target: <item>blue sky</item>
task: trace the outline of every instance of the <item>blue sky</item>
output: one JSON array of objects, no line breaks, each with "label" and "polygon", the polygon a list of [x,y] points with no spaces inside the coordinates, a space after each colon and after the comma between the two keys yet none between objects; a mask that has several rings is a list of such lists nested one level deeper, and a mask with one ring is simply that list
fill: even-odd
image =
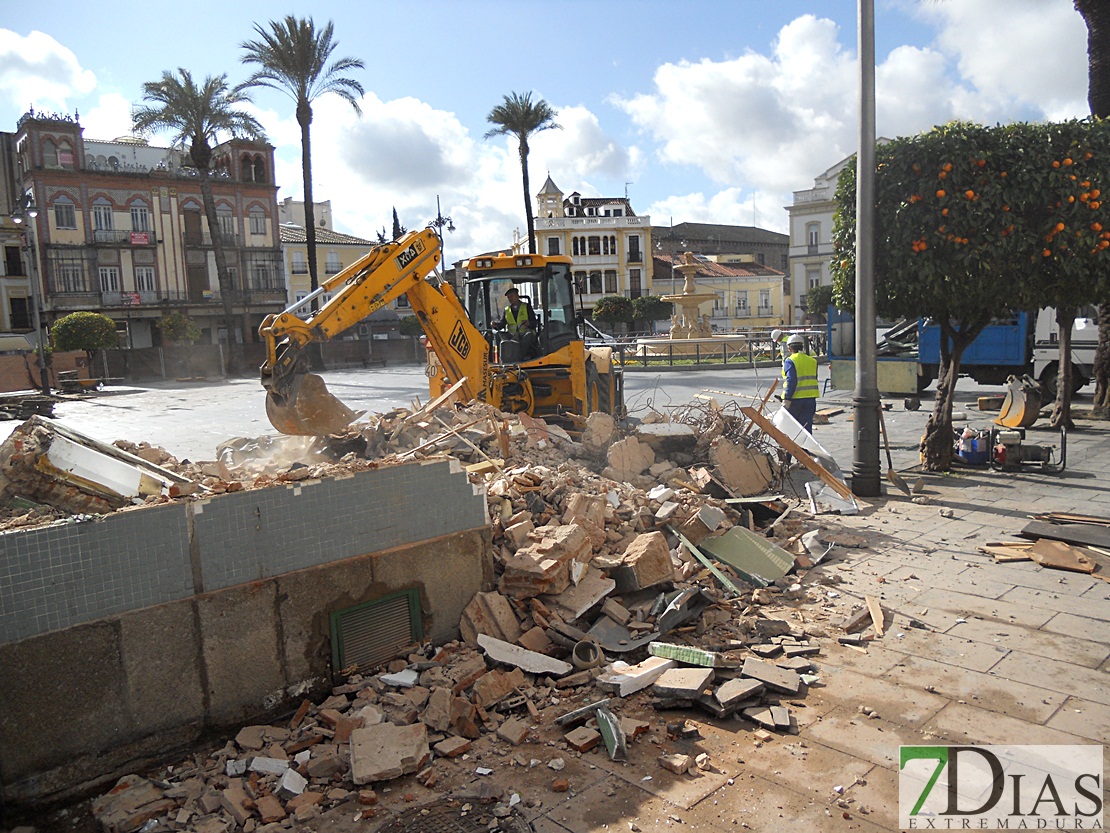
[{"label": "blue sky", "polygon": [[[416,229],[435,216],[437,194],[458,230],[446,240],[450,260],[506,244],[525,223],[515,141],[483,138],[488,111],[509,91],[530,91],[555,107],[562,128],[535,135],[529,162],[534,193],[549,173],[563,192],[630,197],[637,213],[650,215],[655,226],[686,221],[752,224],[785,232],[790,191],[811,187],[813,177],[856,149],[856,3],[846,0],[515,0],[425,0],[421,2],[328,2],[253,5],[198,0],[120,8],[63,0],[52,4],[7,4],[0,28],[0,129],[11,131],[26,108],[80,114],[87,138],[108,139],[129,133],[129,108],[141,98],[141,84],[181,66],[198,76],[226,73],[234,84],[246,77],[238,44],[253,36],[253,25],[288,13],[334,21],[340,54],[364,60],[362,118],[335,95],[317,101],[313,131],[315,198],[332,200],[336,229],[366,237],[391,224],[395,206],[404,225]],[[988,123],[1082,117],[1086,106],[1086,30],[1070,0],[876,0],[878,133],[887,136],[910,134],[957,117]],[[277,152],[279,197],[301,198],[298,131],[290,102],[277,92],[257,91],[254,108]]]}]

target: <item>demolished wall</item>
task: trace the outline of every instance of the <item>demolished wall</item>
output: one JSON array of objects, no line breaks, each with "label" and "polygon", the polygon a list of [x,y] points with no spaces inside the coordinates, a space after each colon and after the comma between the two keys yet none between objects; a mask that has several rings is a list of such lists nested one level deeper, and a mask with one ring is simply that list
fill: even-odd
[{"label": "demolished wall", "polygon": [[142,758],[197,739],[207,731],[277,711],[309,691],[331,687],[330,613],[405,589],[418,590],[425,637],[439,643],[454,638],[464,606],[492,580],[485,502],[456,464],[439,463],[387,467],[337,479],[218,496],[211,499],[118,512],[95,521],[73,521],[0,535],[0,732],[0,788],[5,799],[23,801],[61,793]]}]

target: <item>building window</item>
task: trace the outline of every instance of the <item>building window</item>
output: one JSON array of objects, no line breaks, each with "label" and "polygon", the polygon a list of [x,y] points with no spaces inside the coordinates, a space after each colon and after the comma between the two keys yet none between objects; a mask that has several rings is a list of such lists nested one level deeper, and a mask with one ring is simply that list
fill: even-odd
[{"label": "building window", "polygon": [[765,254],[761,252],[756,254],[757,262],[761,265],[765,265]]},{"label": "building window", "polygon": [[617,254],[616,245],[616,240],[615,236],[607,236],[602,239],[602,253],[607,256],[614,256]]},{"label": "building window", "polygon": [[143,292],[155,292],[155,284],[154,271],[153,267],[135,267],[134,272],[136,291]]},{"label": "building window", "polygon": [[617,291],[617,274],[615,270],[605,270],[604,275],[604,284],[605,292],[609,294],[615,294]]},{"label": "building window", "polygon": [[810,268],[806,270],[806,283],[808,288],[812,289],[820,286],[821,282],[821,272],[820,268]]},{"label": "building window", "polygon": [[337,274],[342,268],[338,252],[329,251],[326,256],[326,274]]},{"label": "building window", "polygon": [[298,251],[292,251],[292,270],[293,274],[308,274],[308,268],[305,259],[305,253]]},{"label": "building window", "polygon": [[602,275],[601,270],[597,270],[589,272],[589,294],[602,294],[603,290]]},{"label": "building window", "polygon": [[144,206],[132,206],[130,210],[132,229],[133,231],[142,232],[150,231],[150,219],[149,210]]},{"label": "building window", "polygon": [[806,239],[808,248],[813,252],[817,249],[820,239],[820,223],[813,222],[806,225]]},{"label": "building window", "polygon": [[548,256],[556,256],[560,254],[560,239],[557,237],[548,237]]},{"label": "building window", "polygon": [[252,211],[249,216],[250,230],[251,235],[264,235],[267,231],[267,219],[265,214],[260,211]]},{"label": "building window", "polygon": [[584,293],[587,288],[587,274],[583,271],[576,271],[574,274],[574,283],[575,291],[580,294]]},{"label": "building window", "polygon": [[634,263],[638,263],[642,262],[642,256],[640,246],[640,239],[638,235],[632,235],[628,237],[629,250],[628,248],[628,261]]},{"label": "building window", "polygon": [[75,208],[71,202],[55,202],[54,209],[55,224],[58,229],[77,229],[76,223]]},{"label": "building window", "polygon": [[99,275],[101,292],[106,293],[120,293],[120,276],[118,267],[99,267]]},{"label": "building window", "polygon": [[396,301],[396,307],[402,309],[410,309],[411,305],[407,294],[398,297]]},{"label": "building window", "polygon": [[57,148],[54,142],[50,139],[45,139],[42,144],[43,158],[43,165],[47,168],[58,168],[58,157]]},{"label": "building window", "polygon": [[93,205],[93,212],[94,226],[95,230],[111,230],[113,227],[113,213],[111,205],[99,204]]},{"label": "building window", "polygon": [[601,238],[598,236],[589,236],[587,242],[587,255],[601,255]]},{"label": "building window", "polygon": [[59,167],[68,170],[73,170],[75,167],[75,155],[72,147],[68,141],[63,140],[59,143],[57,155],[57,160]]},{"label": "building window", "polygon": [[56,269],[57,281],[56,291],[64,293],[77,293],[87,291],[84,282],[82,268],[78,263],[59,263]]},{"label": "building window", "polygon": [[229,239],[234,239],[235,235],[235,219],[232,213],[228,212],[217,212],[217,220],[219,231],[222,237]]},{"label": "building window", "polygon": [[640,297],[642,293],[641,280],[641,269],[629,269],[629,283],[630,297],[635,298]]},{"label": "building window", "polygon": [[737,316],[748,316],[748,290],[736,290],[735,295],[737,310]]},{"label": "building window", "polygon": [[772,314],[771,303],[771,289],[759,289],[759,315],[764,316],[768,316]]}]

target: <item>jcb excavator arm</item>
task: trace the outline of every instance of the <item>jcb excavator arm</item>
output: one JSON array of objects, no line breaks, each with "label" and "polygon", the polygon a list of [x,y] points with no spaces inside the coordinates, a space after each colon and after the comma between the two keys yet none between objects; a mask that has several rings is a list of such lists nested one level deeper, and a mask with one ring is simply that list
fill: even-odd
[{"label": "jcb excavator arm", "polygon": [[[321,377],[305,373],[303,350],[309,343],[331,340],[401,295],[407,296],[452,383],[465,379],[459,394],[470,399],[483,397],[486,389],[488,351],[480,332],[472,325],[449,284],[433,285],[424,279],[435,271],[441,259],[441,245],[432,228],[404,235],[395,242],[374,247],[367,254],[323,283],[317,292],[276,315],[266,316],[258,333],[266,345],[266,359],[261,368],[261,382],[267,390],[267,414],[274,427],[284,434],[325,435],[343,430],[358,415],[329,393]],[[307,308],[316,294],[332,293],[332,298],[315,313],[301,319],[297,313]]]}]

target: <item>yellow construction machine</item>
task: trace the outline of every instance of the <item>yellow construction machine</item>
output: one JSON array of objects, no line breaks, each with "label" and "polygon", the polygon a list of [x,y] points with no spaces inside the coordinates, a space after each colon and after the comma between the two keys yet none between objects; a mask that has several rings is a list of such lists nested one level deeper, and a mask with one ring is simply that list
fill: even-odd
[{"label": "yellow construction machine", "polygon": [[[305,370],[305,347],[335,338],[396,298],[406,296],[427,337],[430,394],[436,397],[456,385],[461,399],[486,401],[502,411],[527,414],[561,422],[570,429],[580,428],[587,414],[598,410],[619,416],[623,409],[623,378],[610,346],[587,347],[578,330],[583,320],[575,309],[570,257],[494,254],[469,260],[465,293],[471,309],[470,317],[450,284],[440,278],[441,245],[434,229],[407,233],[395,241],[374,247],[360,259],[327,280],[315,292],[279,314],[267,316],[258,331],[267,348],[260,379],[267,392],[266,412],[273,426],[283,434],[319,436],[340,432],[358,416],[329,392],[322,378]],[[534,326],[526,339],[500,329],[506,291],[512,287],[534,311]],[[311,301],[326,294],[331,298],[313,314]]]}]

